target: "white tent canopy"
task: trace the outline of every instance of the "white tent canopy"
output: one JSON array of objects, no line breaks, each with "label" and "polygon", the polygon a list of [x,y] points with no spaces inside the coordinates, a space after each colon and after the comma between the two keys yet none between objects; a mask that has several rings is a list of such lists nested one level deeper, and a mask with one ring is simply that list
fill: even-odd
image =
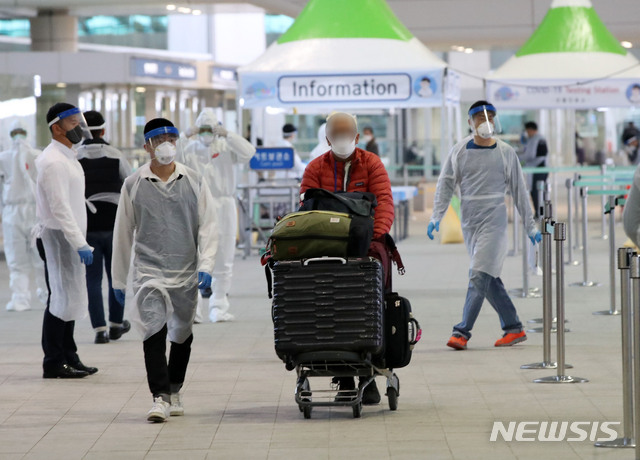
[{"label": "white tent canopy", "polygon": [[[427,107],[442,106],[445,101],[445,63],[414,37],[395,17],[384,0],[351,0],[347,2],[335,0],[312,0],[286,34],[254,62],[239,69],[241,105],[245,108],[269,107],[289,107],[374,108]],[[352,20],[352,8],[362,22],[342,29],[342,22]],[[375,28],[376,21],[383,26]],[[374,17],[362,18],[362,14]],[[452,99],[456,98],[454,90]]]},{"label": "white tent canopy", "polygon": [[640,62],[623,48],[602,23],[588,0],[555,0],[539,27],[521,49],[502,66],[487,77],[487,97],[503,108],[571,108],[620,107],[640,105]]}]

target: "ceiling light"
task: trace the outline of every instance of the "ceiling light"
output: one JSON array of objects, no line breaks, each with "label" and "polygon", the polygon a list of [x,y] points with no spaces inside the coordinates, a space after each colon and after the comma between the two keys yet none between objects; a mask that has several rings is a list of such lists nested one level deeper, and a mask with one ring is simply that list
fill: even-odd
[{"label": "ceiling light", "polygon": [[66,83],[62,82],[60,82],[56,84],[56,87],[59,88],[65,88],[67,87]]},{"label": "ceiling light", "polygon": [[474,52],[473,48],[464,48],[464,53],[466,54],[470,54]]},{"label": "ceiling light", "polygon": [[180,13],[186,14],[190,14],[191,12],[191,8],[185,7],[178,7],[177,10]]},{"label": "ceiling light", "polygon": [[197,16],[202,14],[202,11],[198,9],[194,9],[192,12],[192,16],[193,15]]},{"label": "ceiling light", "polygon": [[631,42],[627,41],[621,41],[620,43],[623,48],[629,49],[633,47],[633,44]]},{"label": "ceiling light", "polygon": [[167,6],[166,4],[166,8],[168,11],[172,11],[176,10],[176,5],[172,4],[168,4]]},{"label": "ceiling light", "polygon": [[146,92],[146,88],[141,86],[139,86],[135,88],[135,91],[138,93],[142,93]]}]

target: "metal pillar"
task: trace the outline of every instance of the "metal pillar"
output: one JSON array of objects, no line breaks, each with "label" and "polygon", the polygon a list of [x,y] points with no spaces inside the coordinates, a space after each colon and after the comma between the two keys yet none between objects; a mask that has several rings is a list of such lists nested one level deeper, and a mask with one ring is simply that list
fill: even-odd
[{"label": "metal pillar", "polygon": [[[554,239],[556,243],[556,300],[557,320],[560,325],[564,325],[564,299],[564,253],[563,244],[566,237],[565,223],[557,223],[554,227]],[[565,361],[565,332],[562,326],[557,329],[557,375],[533,380],[536,383],[583,383],[589,381],[583,378],[569,376],[564,373],[566,368]]]}]

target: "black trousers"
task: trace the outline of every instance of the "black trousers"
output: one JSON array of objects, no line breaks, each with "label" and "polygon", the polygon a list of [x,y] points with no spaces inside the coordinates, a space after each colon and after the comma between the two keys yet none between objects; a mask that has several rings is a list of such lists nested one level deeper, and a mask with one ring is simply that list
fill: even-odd
[{"label": "black trousers", "polygon": [[539,203],[538,198],[538,194],[537,183],[540,181],[546,182],[548,175],[547,173],[539,173],[533,174],[532,181],[532,187],[530,192],[533,203],[535,216],[540,216],[541,214],[540,207],[545,203]]},{"label": "black trousers", "polygon": [[193,335],[190,335],[188,339],[182,344],[171,342],[169,358],[168,363],[166,356],[167,324],[165,324],[161,330],[143,342],[145,363],[149,388],[154,398],[161,397],[166,400],[172,392],[177,392],[182,385],[184,381],[191,352],[191,345],[193,341]]},{"label": "black trousers", "polygon": [[42,346],[44,353],[43,368],[44,372],[55,372],[58,368],[64,364],[73,366],[79,362],[79,358],[77,354],[77,347],[73,337],[75,324],[75,321],[64,321],[50,313],[51,289],[50,290],[48,268],[45,251],[41,239],[37,239],[37,248],[40,256],[44,262],[45,272],[45,278],[48,290],[47,306],[44,313],[42,335]]}]

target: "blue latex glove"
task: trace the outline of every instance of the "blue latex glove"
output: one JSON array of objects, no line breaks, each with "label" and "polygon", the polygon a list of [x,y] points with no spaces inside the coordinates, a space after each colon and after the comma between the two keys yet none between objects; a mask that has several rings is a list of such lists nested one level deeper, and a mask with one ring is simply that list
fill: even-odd
[{"label": "blue latex glove", "polygon": [[125,302],[125,291],[123,290],[118,289],[114,289],[114,295],[116,299],[120,305],[124,306]]},{"label": "blue latex glove", "polygon": [[206,289],[211,287],[212,279],[211,275],[205,272],[199,272],[198,275],[198,288],[202,290],[202,289]]},{"label": "blue latex glove", "polygon": [[535,243],[540,243],[542,239],[542,236],[540,232],[537,232],[535,236],[531,236],[529,237],[533,245],[537,244]]},{"label": "blue latex glove", "polygon": [[427,233],[428,237],[432,240],[434,239],[433,231],[439,232],[439,221],[435,222],[436,223],[431,222],[429,223]]},{"label": "blue latex glove", "polygon": [[82,263],[86,265],[91,265],[93,261],[93,254],[92,249],[90,246],[86,245],[84,246],[78,250],[78,253],[80,257]]}]

